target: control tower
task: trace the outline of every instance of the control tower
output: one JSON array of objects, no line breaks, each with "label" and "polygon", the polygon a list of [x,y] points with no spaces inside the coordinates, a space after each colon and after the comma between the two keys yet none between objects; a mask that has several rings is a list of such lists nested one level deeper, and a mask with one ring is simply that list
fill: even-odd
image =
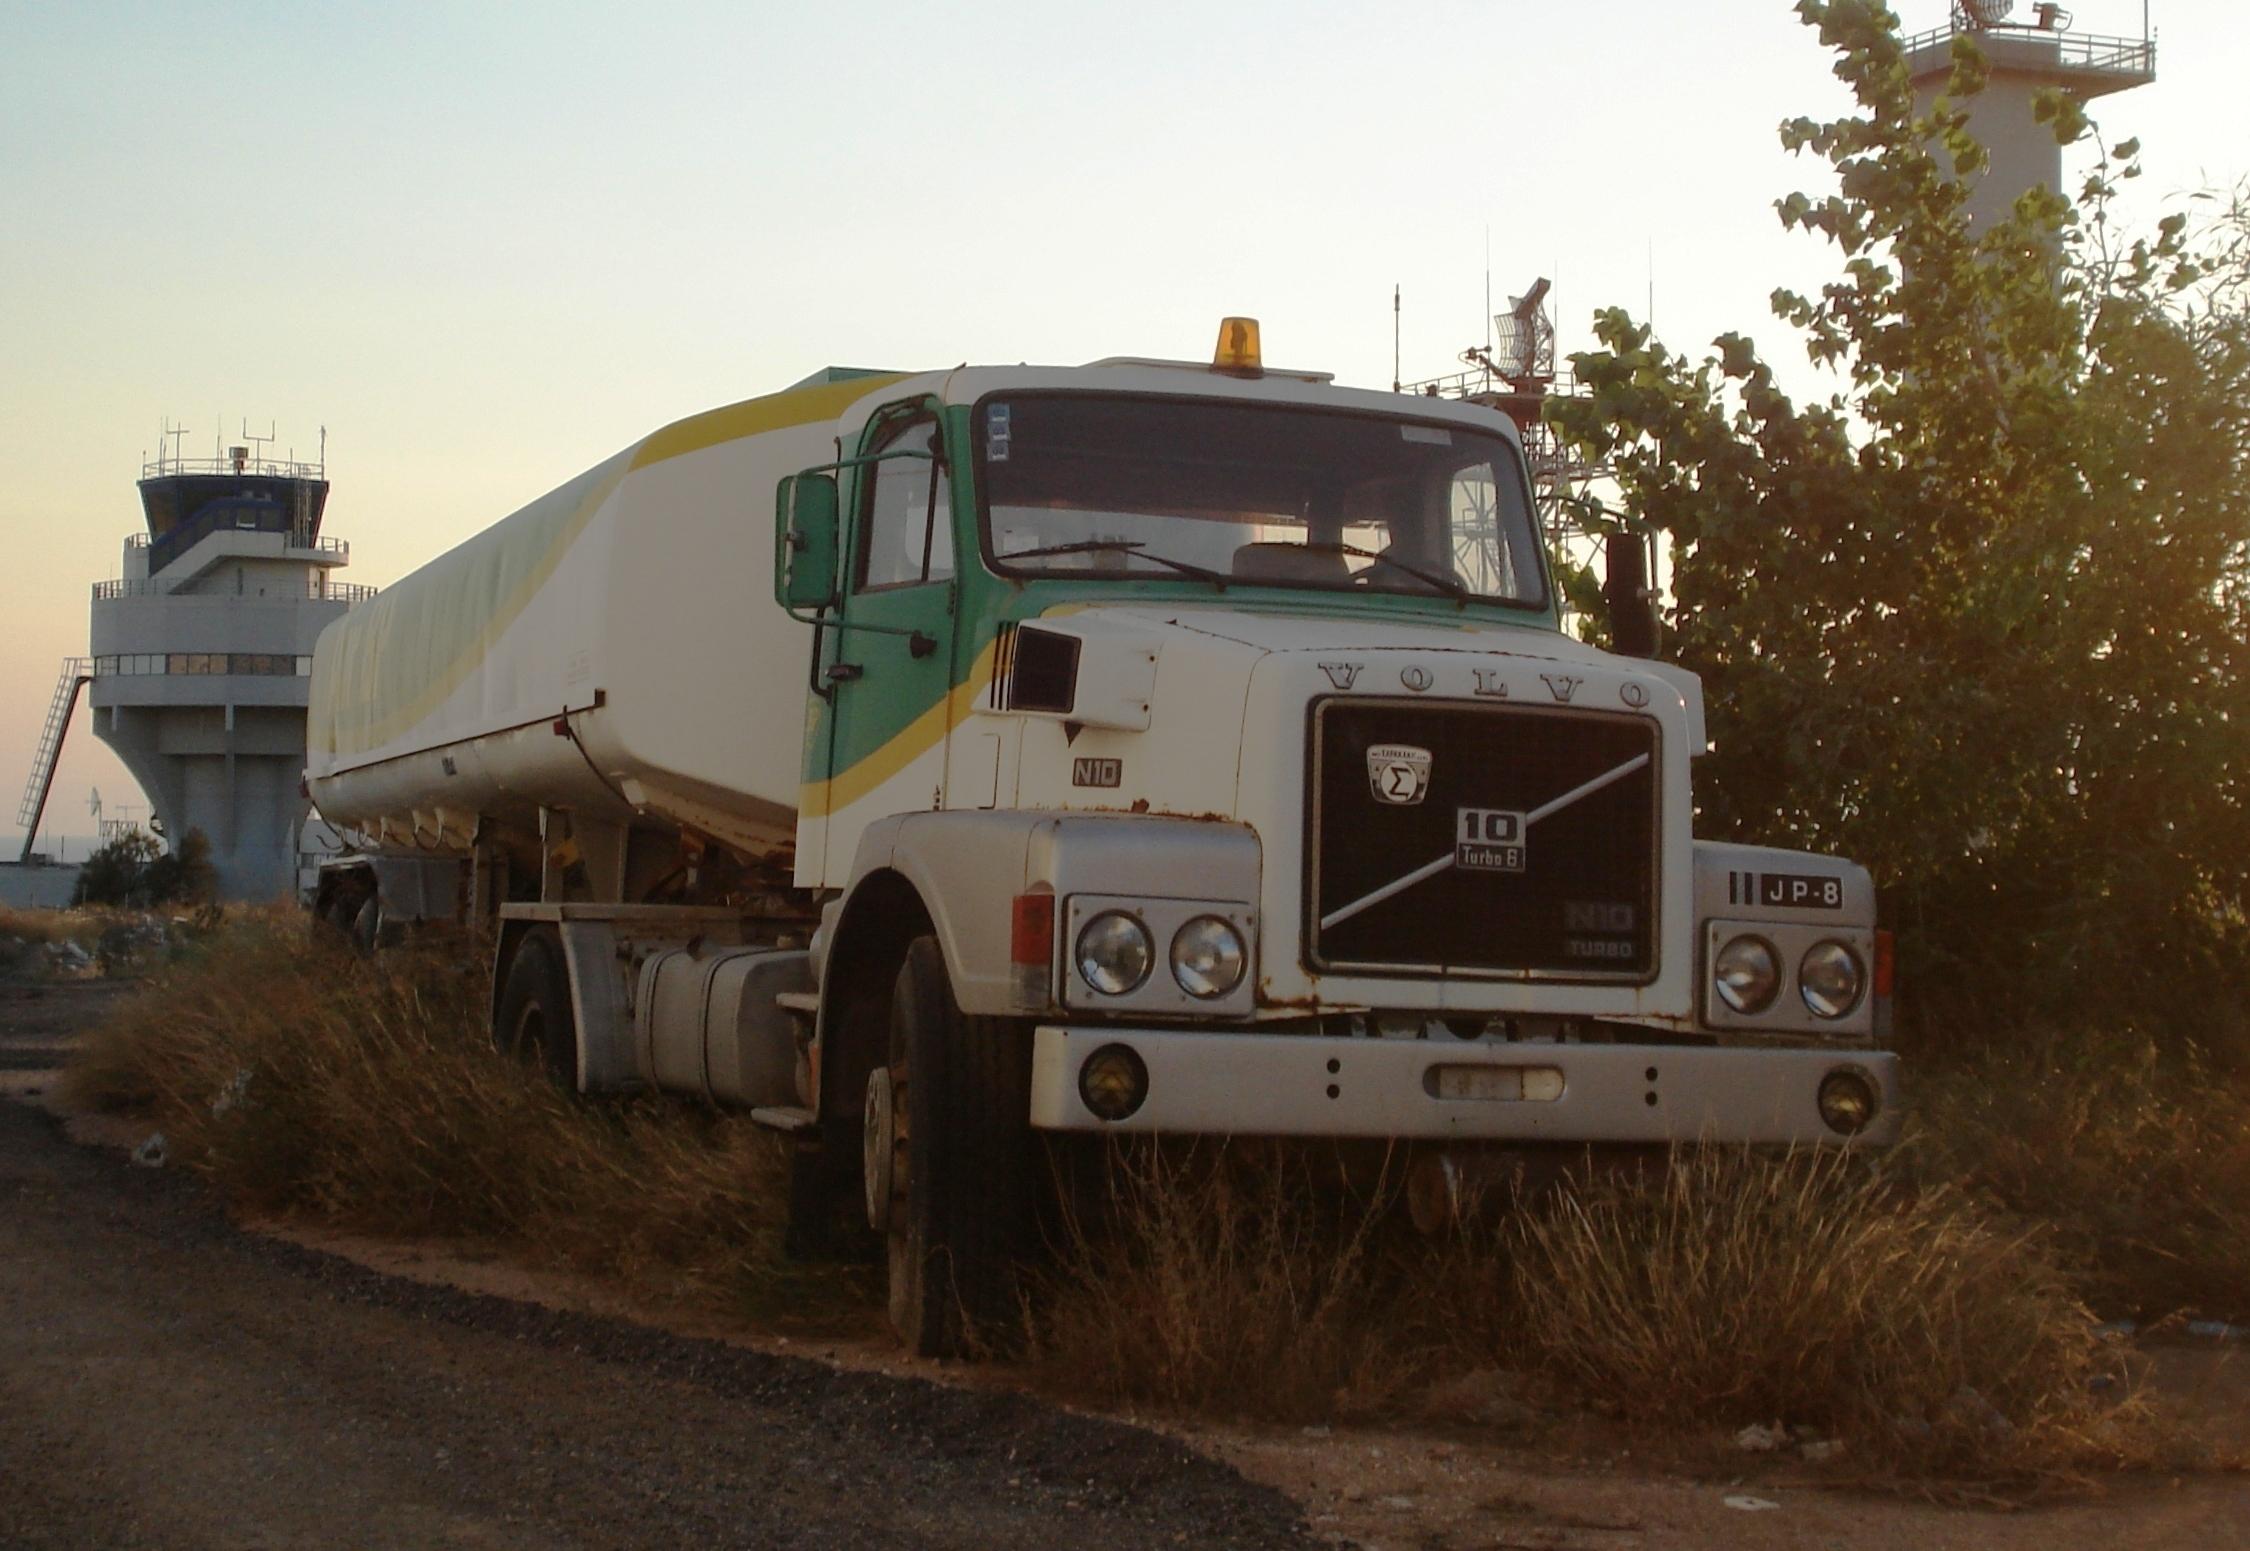
[{"label": "control tower", "polygon": [[[78,682],[89,683],[93,731],[119,755],[152,803],[157,826],[173,846],[192,829],[208,837],[221,899],[268,901],[292,894],[299,884],[309,805],[302,793],[310,655],[321,628],[376,589],[335,581],[333,573],[349,564],[349,544],[323,534],[325,463],[266,461],[239,444],[206,461],[163,456],[144,468],[139,490],[147,530],[124,540],[122,579],[93,585],[90,656],[64,665],[71,700]],[[43,746],[33,782],[51,781],[53,755]],[[68,701],[60,684],[61,723],[67,727]]]},{"label": "control tower", "polygon": [[1948,25],[1904,40],[1906,63],[1924,113],[1948,85],[1953,38],[1964,33],[1974,37],[1990,67],[1988,86],[1968,104],[1968,130],[1989,152],[1989,166],[1970,188],[1967,211],[1971,233],[1981,233],[2006,217],[2020,196],[2039,184],[2061,193],[2061,150],[2050,126],[2037,122],[2033,103],[2042,89],[2059,88],[2081,102],[2154,81],[2155,46],[2144,3],[2140,38],[2072,32],[2073,16],[2056,3],[2033,4],[2028,22],[2013,22],[2014,0],[1954,0]]}]

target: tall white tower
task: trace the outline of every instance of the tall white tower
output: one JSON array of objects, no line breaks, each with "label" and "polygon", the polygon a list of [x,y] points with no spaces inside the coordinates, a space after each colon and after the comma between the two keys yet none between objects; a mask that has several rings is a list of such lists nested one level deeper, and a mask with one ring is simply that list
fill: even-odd
[{"label": "tall white tower", "polygon": [[349,563],[349,545],[320,531],[329,488],[323,465],[253,459],[250,446],[235,446],[209,461],[162,458],[144,469],[139,488],[147,529],[125,539],[122,580],[94,584],[90,702],[95,734],[115,750],[148,795],[160,828],[174,846],[193,828],[209,838],[221,898],[262,901],[280,898],[297,888],[309,804],[302,794],[310,657],[321,628],[376,589],[334,581],[331,574]]},{"label": "tall white tower", "polygon": [[2082,102],[2153,81],[2156,44],[2148,31],[2145,4],[2140,38],[2071,32],[2072,16],[2056,3],[2031,4],[2029,21],[2012,21],[2014,0],[1954,0],[1948,25],[1905,40],[1906,62],[1924,112],[1948,84],[1953,38],[1965,32],[1975,38],[1991,68],[1988,85],[1969,105],[1969,132],[1989,151],[1990,165],[1971,187],[1967,210],[1971,232],[1981,232],[2006,217],[2020,196],[2039,184],[2061,192],[2061,150],[2050,127],[2037,122],[2033,104],[2042,88],[2059,88]]}]

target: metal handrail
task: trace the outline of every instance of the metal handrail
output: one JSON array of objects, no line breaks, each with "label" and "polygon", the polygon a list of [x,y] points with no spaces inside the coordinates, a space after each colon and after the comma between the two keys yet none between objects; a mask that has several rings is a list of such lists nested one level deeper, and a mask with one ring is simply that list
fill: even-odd
[{"label": "metal handrail", "polygon": [[2079,69],[2107,72],[2153,72],[2155,39],[2072,33],[2047,28],[1999,25],[1978,29],[1964,29],[1950,25],[1931,29],[1902,40],[1902,51],[1908,55],[1949,42],[1951,38],[1962,35],[2015,42],[2053,41],[2056,63]]},{"label": "metal handrail", "polygon": [[[350,551],[350,541],[342,539],[323,536],[307,543],[290,542],[286,547],[340,555],[348,558]],[[146,549],[151,546],[151,537],[146,532],[128,534],[124,545],[128,550]],[[234,532],[272,532],[278,530],[266,529],[233,529],[219,524],[211,529],[211,533]]]},{"label": "metal handrail", "polygon": [[[1402,384],[1396,391],[1402,395],[1459,399],[1473,393],[1485,392],[1515,394],[1528,393],[1530,389],[1517,389],[1504,378],[1480,368],[1471,368],[1463,371],[1421,381]],[[1547,379],[1544,397],[1571,397],[1578,391],[1574,373],[1562,372]]]},{"label": "metal handrail", "polygon": [[[96,601],[109,601],[127,597],[180,595],[190,597],[236,597],[236,593],[198,593],[160,584],[157,579],[114,579],[92,583],[92,598]],[[375,585],[309,580],[304,585],[304,597],[320,601],[340,601],[350,605],[376,597],[380,589]]]},{"label": "metal handrail", "polygon": [[231,457],[215,457],[206,459],[168,458],[146,463],[142,467],[141,478],[164,477],[176,475],[238,474],[297,479],[325,479],[324,464],[276,460],[246,460],[239,468]]}]

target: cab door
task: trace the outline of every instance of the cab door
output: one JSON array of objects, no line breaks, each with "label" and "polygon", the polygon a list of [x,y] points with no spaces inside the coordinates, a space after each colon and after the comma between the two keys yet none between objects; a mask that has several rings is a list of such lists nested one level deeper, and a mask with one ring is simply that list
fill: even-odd
[{"label": "cab door", "polygon": [[828,629],[823,676],[830,701],[825,872],[833,885],[848,874],[862,828],[873,820],[896,813],[944,807],[946,751],[953,674],[955,563],[950,471],[941,419],[933,406],[910,402],[879,413],[865,435],[853,483],[844,552],[844,587],[838,628]]}]

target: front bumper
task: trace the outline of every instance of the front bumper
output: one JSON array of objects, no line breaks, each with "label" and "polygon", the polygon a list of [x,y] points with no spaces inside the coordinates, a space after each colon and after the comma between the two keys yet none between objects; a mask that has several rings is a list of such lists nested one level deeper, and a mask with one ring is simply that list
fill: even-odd
[{"label": "front bumper", "polygon": [[[1037,1129],[1072,1131],[1582,1143],[1728,1142],[1767,1145],[1842,1143],[1818,1113],[1817,1092],[1826,1076],[1844,1068],[1862,1073],[1880,1095],[1880,1109],[1853,1144],[1880,1147],[1897,1141],[1901,1120],[1897,1056],[1884,1051],[1596,1044],[1498,1043],[1044,1026],[1035,1031],[1030,1120]],[[1148,1075],[1147,1097],[1126,1120],[1105,1122],[1086,1107],[1079,1092],[1079,1070],[1089,1055],[1110,1044],[1127,1045],[1141,1057]],[[1521,1086],[1553,1097],[1443,1097],[1443,1093],[1510,1091],[1509,1071],[1537,1074]]]}]

